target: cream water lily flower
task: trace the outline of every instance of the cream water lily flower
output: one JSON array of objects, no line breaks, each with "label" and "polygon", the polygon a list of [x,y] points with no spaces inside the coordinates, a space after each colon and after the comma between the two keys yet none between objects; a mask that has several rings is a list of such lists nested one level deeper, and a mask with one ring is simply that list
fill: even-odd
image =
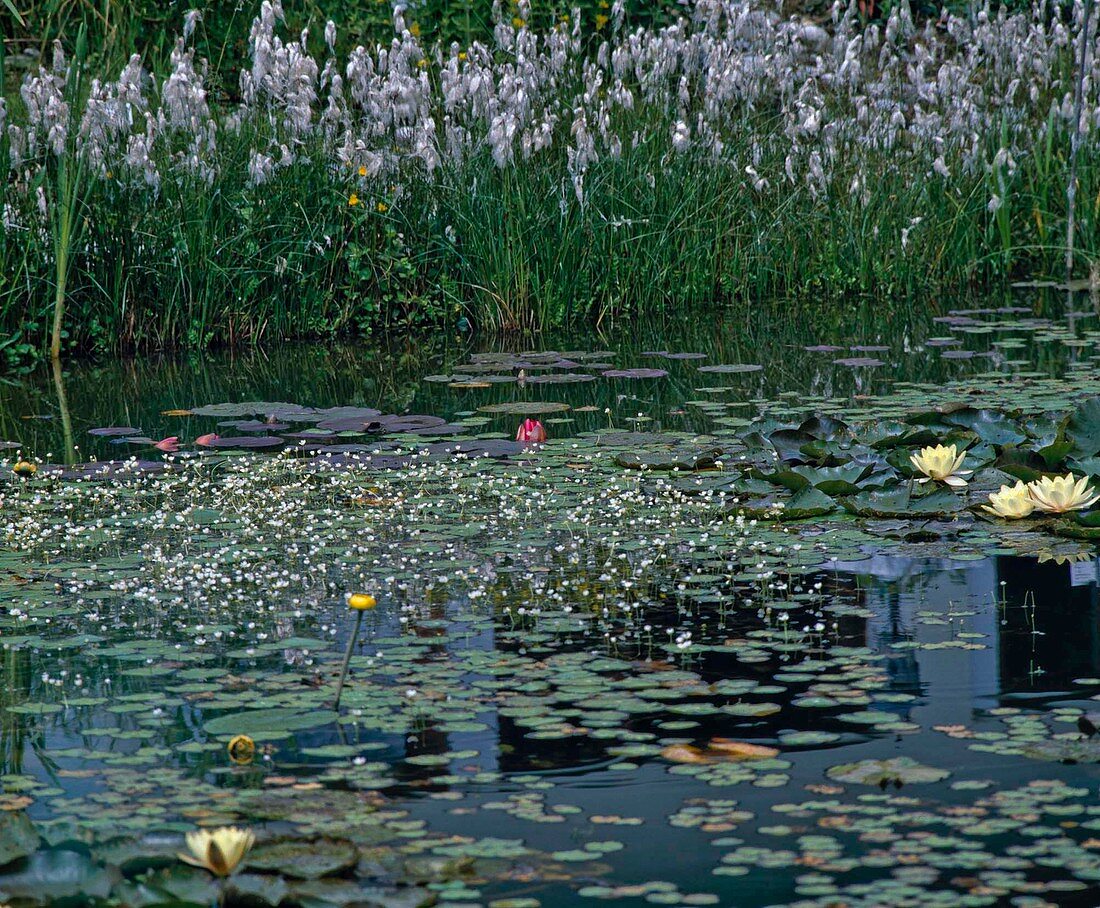
[{"label": "cream water lily flower", "polygon": [[222,827],[212,830],[202,829],[186,834],[186,843],[192,854],[179,854],[180,859],[192,865],[204,868],[219,877],[226,877],[232,874],[254,843],[254,835],[252,831],[235,827]]},{"label": "cream water lily flower", "polygon": [[1044,477],[1030,483],[1028,487],[1032,499],[1039,510],[1049,513],[1065,513],[1070,511],[1087,509],[1100,499],[1100,494],[1092,493],[1088,487],[1089,477],[1084,476],[1077,480],[1071,472],[1066,475],[1052,478]]},{"label": "cream water lily flower", "polygon": [[1035,502],[1031,497],[1028,486],[1022,481],[1018,481],[1014,486],[1001,485],[999,492],[989,493],[989,505],[981,505],[984,510],[995,516],[1007,519],[1017,519],[1029,516],[1035,508]]},{"label": "cream water lily flower", "polygon": [[946,446],[924,447],[918,454],[911,455],[911,461],[916,469],[925,475],[917,480],[920,484],[931,480],[944,482],[953,487],[965,486],[968,481],[961,477],[971,474],[972,470],[960,470],[967,452],[958,453],[955,445]]}]

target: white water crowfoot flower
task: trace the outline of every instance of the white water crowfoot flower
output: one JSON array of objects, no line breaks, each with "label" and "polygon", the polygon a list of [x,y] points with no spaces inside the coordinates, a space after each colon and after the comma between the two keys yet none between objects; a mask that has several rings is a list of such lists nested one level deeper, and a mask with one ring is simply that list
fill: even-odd
[{"label": "white water crowfoot flower", "polygon": [[965,449],[962,453],[957,453],[956,445],[945,446],[939,445],[933,447],[929,446],[921,449],[919,453],[911,455],[911,462],[918,471],[924,475],[916,481],[922,484],[931,480],[944,482],[953,487],[961,487],[967,485],[967,480],[961,477],[969,475],[974,471],[960,469],[966,455]]},{"label": "white water crowfoot flower", "polygon": [[212,830],[202,829],[186,834],[186,842],[191,854],[178,854],[179,858],[189,864],[206,869],[218,877],[227,877],[232,874],[252,846],[255,840],[254,833],[250,830],[233,827],[220,827]]},{"label": "white water crowfoot flower", "polygon": [[1043,477],[1028,484],[1028,489],[1036,508],[1044,512],[1058,514],[1078,510],[1085,510],[1100,500],[1100,495],[1089,490],[1089,476],[1084,476],[1077,480],[1071,472],[1064,476],[1054,477]]},{"label": "white water crowfoot flower", "polygon": [[982,509],[995,516],[1006,519],[1019,519],[1029,516],[1037,505],[1032,498],[1028,486],[1022,481],[1018,481],[1014,486],[1001,485],[999,492],[989,493],[989,505],[982,505]]}]

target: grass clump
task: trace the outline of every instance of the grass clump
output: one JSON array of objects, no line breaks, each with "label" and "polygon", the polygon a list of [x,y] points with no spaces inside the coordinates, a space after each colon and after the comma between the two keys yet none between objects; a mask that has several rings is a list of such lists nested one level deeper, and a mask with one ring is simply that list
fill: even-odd
[{"label": "grass clump", "polygon": [[[1084,9],[973,9],[917,24],[905,3],[874,24],[837,4],[821,22],[781,15],[750,0],[694,3],[672,24],[634,25],[621,4],[612,4],[598,27],[565,17],[541,27],[524,4],[500,12],[490,40],[431,44],[399,10],[391,40],[343,52],[336,23],[299,35],[284,30],[281,6],[266,0],[255,20],[235,87],[195,50],[202,21],[188,15],[165,68],[152,72],[134,55],[116,77],[75,76],[63,53],[22,82],[19,102],[1,110],[0,186],[4,224],[0,248],[0,332],[9,358],[45,350],[55,299],[67,307],[62,343],[71,348],[113,350],[428,328],[534,329],[635,318],[673,320],[689,310],[779,296],[815,305],[859,294],[880,298],[983,289],[1018,276],[1061,275],[1066,249],[1066,187],[1074,126],[1075,58]],[[1086,53],[1077,171],[1076,262],[1089,275],[1096,256],[1096,60]],[[58,204],[49,191],[61,159],[82,176],[70,193],[75,219],[63,252],[49,230]]]}]

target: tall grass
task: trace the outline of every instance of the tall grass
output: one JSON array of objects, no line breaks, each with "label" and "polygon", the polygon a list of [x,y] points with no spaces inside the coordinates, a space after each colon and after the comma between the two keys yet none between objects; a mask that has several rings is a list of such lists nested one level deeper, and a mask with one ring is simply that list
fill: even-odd
[{"label": "tall grass", "polygon": [[[443,103],[443,74],[472,79],[464,50],[420,48],[403,24],[384,58],[421,110],[412,126],[378,123],[345,99],[339,127],[323,121],[326,58],[324,51],[312,76],[297,49],[288,58],[317,95],[304,103],[271,87],[242,106],[207,106],[200,70],[181,41],[171,71],[128,110],[132,118],[94,148],[86,116],[56,153],[41,140],[12,167],[10,150],[35,125],[12,111],[8,122],[22,132],[0,131],[0,189],[5,228],[0,241],[0,347],[10,358],[49,348],[51,294],[65,306],[63,343],[67,349],[112,350],[190,346],[474,325],[494,331],[681,319],[713,308],[783,296],[796,306],[844,305],[853,295],[936,299],[1001,286],[1013,278],[1061,274],[1074,129],[1060,106],[1074,70],[1073,41],[1049,56],[1039,97],[993,105],[1013,72],[1012,43],[1038,29],[1037,45],[1061,46],[1047,32],[1061,24],[1046,12],[990,20],[981,58],[964,64],[987,81],[983,86],[927,84],[960,97],[920,102],[921,78],[902,69],[932,58],[945,68],[972,51],[939,37],[934,25],[918,34],[899,12],[890,22],[909,34],[887,39],[850,18],[838,19],[832,52],[839,68],[850,37],[867,43],[862,84],[809,99],[832,63],[812,63],[799,22],[762,25],[760,42],[778,43],[774,73],[759,63],[761,84],[718,102],[726,87],[694,57],[706,41],[738,61],[758,53],[734,17],[760,11],[732,1],[698,5],[695,22],[662,31],[621,32],[605,47],[566,42],[561,72],[527,87],[552,124],[553,142],[504,166],[489,119]],[[1076,252],[1087,265],[1096,260],[1100,149],[1089,131],[1078,150]],[[623,80],[636,97],[631,105],[612,103],[610,50],[633,42],[658,49]],[[500,85],[520,58],[526,31],[506,28],[498,48],[470,48]],[[877,92],[914,125],[896,130],[864,100]],[[143,158],[134,151],[147,104],[162,121]],[[941,111],[943,140],[917,129],[921,103]],[[460,153],[450,153],[442,136],[462,116],[469,132]],[[439,160],[430,166],[413,146],[422,133],[434,135]],[[54,72],[65,93],[92,74]],[[577,164],[587,127],[600,153]],[[818,131],[800,126],[812,107],[827,123]],[[947,127],[967,104],[974,108],[955,136]],[[386,83],[376,90],[392,105],[405,101]],[[309,127],[293,126],[298,103],[306,104]]]}]

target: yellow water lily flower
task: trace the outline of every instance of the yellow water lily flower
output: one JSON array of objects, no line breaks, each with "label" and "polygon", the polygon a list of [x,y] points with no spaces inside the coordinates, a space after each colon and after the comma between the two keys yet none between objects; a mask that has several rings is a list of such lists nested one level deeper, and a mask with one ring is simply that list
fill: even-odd
[{"label": "yellow water lily flower", "polygon": [[966,455],[965,451],[958,453],[955,445],[946,446],[924,447],[918,454],[911,455],[911,461],[916,469],[925,475],[917,480],[920,484],[931,480],[944,482],[953,487],[965,486],[968,482],[961,477],[968,475],[974,471],[960,469]]},{"label": "yellow water lily flower", "polygon": [[1037,508],[1048,513],[1062,513],[1089,508],[1100,499],[1100,494],[1093,493],[1089,488],[1089,476],[1084,476],[1077,480],[1071,472],[1064,476],[1054,477],[1043,477],[1028,484],[1029,492]]},{"label": "yellow water lily flower", "polygon": [[26,478],[33,476],[37,473],[38,468],[34,463],[24,460],[18,462],[13,466],[12,470],[15,475]]},{"label": "yellow water lily flower", "polygon": [[233,827],[221,827],[212,830],[204,829],[197,830],[186,835],[186,843],[192,854],[178,854],[180,859],[191,865],[204,868],[219,877],[227,877],[235,870],[254,843],[254,833],[250,830]]},{"label": "yellow water lily flower", "polygon": [[1031,497],[1028,486],[1022,481],[1018,481],[1014,486],[1001,485],[999,492],[989,493],[989,505],[982,505],[983,510],[995,516],[1007,519],[1017,519],[1029,516],[1035,508],[1035,502]]},{"label": "yellow water lily flower", "polygon": [[350,608],[360,611],[369,610],[375,608],[377,603],[375,597],[368,594],[356,593],[348,596],[348,604]]},{"label": "yellow water lily flower", "polygon": [[254,740],[248,736],[242,734],[232,738],[227,747],[228,754],[231,761],[238,765],[249,765],[253,760],[255,755],[256,749]]}]

